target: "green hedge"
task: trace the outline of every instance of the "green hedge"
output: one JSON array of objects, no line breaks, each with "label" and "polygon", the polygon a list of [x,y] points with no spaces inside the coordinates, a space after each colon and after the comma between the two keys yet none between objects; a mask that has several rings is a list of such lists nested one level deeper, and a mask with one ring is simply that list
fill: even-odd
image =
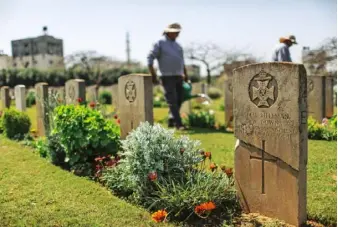
[{"label": "green hedge", "polygon": [[[35,69],[30,68],[28,69],[4,69],[0,70],[0,86],[8,86],[13,87],[18,84],[22,84],[30,87],[34,86],[37,82],[45,82],[49,84],[49,86],[63,86],[67,80],[78,78],[86,80],[86,85],[90,85],[95,84],[96,74],[89,74],[86,70],[80,69],[58,70],[42,71]],[[133,73],[147,73],[149,69],[145,68],[134,69],[132,70],[124,68],[118,68],[114,69],[109,69],[102,72],[102,78],[101,85],[109,85],[118,83],[118,78],[121,76]]]}]

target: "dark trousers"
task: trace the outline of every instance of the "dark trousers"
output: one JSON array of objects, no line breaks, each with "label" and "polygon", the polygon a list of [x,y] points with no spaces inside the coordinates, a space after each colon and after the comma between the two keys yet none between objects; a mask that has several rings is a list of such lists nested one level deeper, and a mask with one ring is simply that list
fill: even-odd
[{"label": "dark trousers", "polygon": [[[182,87],[183,81],[183,77],[181,76],[162,76],[161,79],[165,92],[165,97],[170,109],[171,116],[173,119],[177,128],[183,125],[182,122],[180,114],[180,110],[183,100],[183,85]],[[169,120],[170,122],[170,118],[169,116]]]}]

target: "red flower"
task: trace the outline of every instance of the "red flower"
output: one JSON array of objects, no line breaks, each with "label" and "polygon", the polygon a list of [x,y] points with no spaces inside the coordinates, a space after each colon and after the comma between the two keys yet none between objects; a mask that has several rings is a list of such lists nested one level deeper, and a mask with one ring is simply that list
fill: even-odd
[{"label": "red flower", "polygon": [[181,148],[180,151],[181,155],[182,153],[182,156],[185,150],[184,148]]},{"label": "red flower", "polygon": [[83,101],[82,98],[77,98],[77,102],[80,103]]},{"label": "red flower", "polygon": [[206,213],[206,212],[210,212],[215,209],[216,209],[216,207],[214,203],[212,202],[205,202],[207,203],[203,203],[197,206],[196,206],[194,210],[196,214],[200,215]]},{"label": "red flower", "polygon": [[164,210],[160,210],[152,214],[152,220],[156,222],[156,223],[163,222],[167,216],[169,214]]},{"label": "red flower", "polygon": [[93,108],[97,105],[96,104],[93,100],[92,103],[91,101],[89,105],[92,109]]},{"label": "red flower", "polygon": [[157,173],[156,172],[152,172],[148,174],[148,178],[152,181],[158,180],[157,179]]},{"label": "red flower", "polygon": [[97,157],[96,156],[95,161],[101,161],[105,159],[105,157],[99,157],[101,156]]},{"label": "red flower", "polygon": [[211,163],[210,166],[211,171],[215,171],[217,169],[217,165],[215,163]]},{"label": "red flower", "polygon": [[117,123],[120,124],[120,119],[119,120],[118,118]]},{"label": "red flower", "polygon": [[211,152],[205,152],[204,155],[205,158],[209,158],[211,161]]},{"label": "red flower", "polygon": [[116,161],[114,160],[108,160],[110,161],[106,161],[105,164],[106,166],[111,167],[109,166],[114,166],[116,163]]},{"label": "red flower", "polygon": [[224,171],[230,179],[231,176],[232,178],[233,173],[233,169],[231,168],[226,168]]},{"label": "red flower", "polygon": [[116,113],[114,116],[115,119],[118,119],[118,115]]}]

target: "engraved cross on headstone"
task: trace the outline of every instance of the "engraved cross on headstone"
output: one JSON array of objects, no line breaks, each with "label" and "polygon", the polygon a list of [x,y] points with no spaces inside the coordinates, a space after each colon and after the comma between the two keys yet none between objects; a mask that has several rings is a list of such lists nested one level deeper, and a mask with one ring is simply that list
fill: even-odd
[{"label": "engraved cross on headstone", "polygon": [[260,149],[261,153],[262,153],[261,157],[256,157],[250,156],[250,159],[257,159],[263,161],[261,162],[262,170],[262,188],[261,186],[262,192],[260,193],[265,194],[265,171],[264,164],[265,166],[265,161],[274,162],[278,161],[276,160],[278,159],[269,158],[265,158],[265,140],[262,140],[262,149]]}]

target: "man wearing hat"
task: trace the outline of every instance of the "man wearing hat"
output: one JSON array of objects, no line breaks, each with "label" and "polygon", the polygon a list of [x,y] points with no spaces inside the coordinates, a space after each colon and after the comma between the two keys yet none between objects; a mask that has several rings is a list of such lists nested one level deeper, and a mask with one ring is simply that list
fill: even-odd
[{"label": "man wearing hat", "polygon": [[161,81],[165,91],[165,97],[170,109],[169,119],[168,126],[171,127],[176,126],[177,129],[182,130],[186,128],[183,125],[182,120],[180,116],[180,111],[181,105],[183,101],[183,81],[188,81],[188,77],[185,66],[184,59],[183,48],[175,41],[181,31],[181,27],[179,23],[170,24],[164,31],[163,34],[164,38],[155,43],[153,47],[147,57],[148,63],[148,67],[153,79],[153,83],[157,83],[157,75],[154,69],[153,64],[156,58],[158,62],[161,75]]},{"label": "man wearing hat", "polygon": [[293,35],[288,36],[290,37],[281,37],[280,40],[280,45],[279,43],[273,53],[272,59],[273,61],[284,62],[292,62],[289,49],[293,44],[297,44],[296,39],[297,38]]}]

